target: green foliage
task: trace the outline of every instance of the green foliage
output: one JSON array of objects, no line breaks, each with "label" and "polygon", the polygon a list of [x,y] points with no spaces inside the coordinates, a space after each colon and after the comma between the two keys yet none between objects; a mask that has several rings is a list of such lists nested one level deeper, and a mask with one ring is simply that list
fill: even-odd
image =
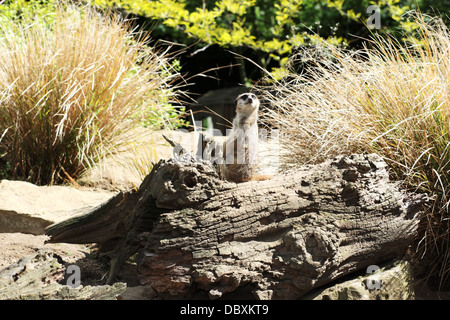
[{"label": "green foliage", "polygon": [[28,20],[34,17],[38,17],[45,22],[50,23],[53,21],[57,4],[58,3],[54,0],[41,1],[37,0],[20,0],[14,1],[8,0],[4,1],[0,7],[0,17],[8,19],[19,20]]},{"label": "green foliage", "polygon": [[[110,7],[121,8],[128,12],[160,21],[160,25],[156,29],[176,38],[185,43],[192,39],[200,40],[205,44],[217,44],[226,48],[248,47],[262,53],[259,63],[262,67],[267,68],[269,62],[275,60],[283,67],[283,62],[282,58],[290,55],[296,48],[307,45],[314,45],[321,42],[346,45],[350,40],[350,33],[357,35],[368,35],[369,31],[364,25],[369,15],[366,11],[369,6],[373,4],[380,6],[383,30],[392,32],[397,27],[405,29],[415,29],[413,22],[402,19],[402,15],[414,6],[414,0],[379,0],[375,1],[367,0],[360,1],[352,0],[279,0],[275,1],[263,0],[222,0],[213,2],[194,0],[164,0],[152,1],[140,0],[136,1],[126,0],[96,0],[91,2],[101,7]],[[180,33],[184,33],[184,39]],[[281,75],[282,71],[276,71]]]},{"label": "green foliage", "polygon": [[194,6],[197,1],[183,1],[165,0],[148,2],[144,0],[138,1],[123,0],[119,1],[97,0],[93,2],[100,6],[112,7],[117,5],[127,11],[161,21],[165,26],[180,30],[189,36],[209,44],[214,43],[226,47],[248,46],[252,48],[266,52],[273,52],[279,55],[291,52],[293,47],[304,43],[310,35],[305,31],[297,31],[297,26],[305,22],[303,18],[311,14],[303,11],[303,1],[294,1],[282,0],[277,3],[270,1],[242,0],[244,1],[226,0],[218,1],[211,8]]}]

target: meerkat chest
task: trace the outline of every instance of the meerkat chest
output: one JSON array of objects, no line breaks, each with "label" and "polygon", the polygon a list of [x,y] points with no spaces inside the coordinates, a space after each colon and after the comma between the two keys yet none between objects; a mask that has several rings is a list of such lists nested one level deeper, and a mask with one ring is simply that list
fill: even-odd
[{"label": "meerkat chest", "polygon": [[235,130],[239,129],[244,130],[244,131],[257,129],[257,122],[258,118],[257,116],[257,112],[255,112],[248,114],[244,112],[245,113],[238,114],[235,118],[233,122],[233,129]]},{"label": "meerkat chest", "polygon": [[233,131],[231,135],[232,138],[235,139],[244,140],[248,143],[257,143],[258,132],[258,128],[256,123],[246,122],[239,122],[237,126],[233,126]]}]

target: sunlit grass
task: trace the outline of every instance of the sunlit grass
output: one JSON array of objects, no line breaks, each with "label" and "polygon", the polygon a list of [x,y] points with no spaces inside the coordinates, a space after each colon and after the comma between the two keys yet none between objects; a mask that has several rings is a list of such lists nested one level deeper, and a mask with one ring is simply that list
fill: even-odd
[{"label": "sunlit grass", "polygon": [[[435,19],[425,22],[425,17],[418,15],[415,21],[420,25],[418,41],[414,44],[400,43],[389,37],[375,36],[366,49],[356,52],[349,52],[336,47],[326,46],[329,58],[318,62],[315,67],[302,74],[292,73],[285,81],[277,83],[260,93],[274,107],[267,110],[263,118],[265,123],[282,129],[280,139],[289,152],[284,162],[288,166],[319,162],[339,154],[349,154],[357,152],[375,152],[384,157],[392,169],[392,177],[401,180],[410,190],[428,193],[433,200],[422,220],[421,239],[418,252],[431,259],[429,274],[439,276],[442,284],[448,282],[450,273],[450,231],[449,227],[450,181],[450,41],[448,29],[441,20]],[[292,57],[291,65],[300,64],[309,52]]]},{"label": "sunlit grass", "polygon": [[123,138],[130,129],[148,119],[144,118],[152,113],[164,115],[164,111],[174,94],[170,87],[174,74],[167,58],[148,45],[148,39],[137,36],[130,23],[123,22],[113,16],[105,17],[87,8],[84,10],[69,8],[57,10],[50,26],[41,19],[17,21],[6,18],[0,18],[0,149],[2,172],[9,178],[25,179],[38,184],[58,183],[63,181],[76,179],[86,168],[91,167],[116,150],[117,145],[130,142]]}]

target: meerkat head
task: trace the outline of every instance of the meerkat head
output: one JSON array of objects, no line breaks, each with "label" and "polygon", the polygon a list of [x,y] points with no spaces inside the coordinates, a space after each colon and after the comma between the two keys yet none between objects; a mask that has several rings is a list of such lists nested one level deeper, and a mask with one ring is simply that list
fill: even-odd
[{"label": "meerkat head", "polygon": [[235,101],[236,107],[236,111],[239,112],[251,112],[259,108],[260,103],[258,98],[257,98],[255,94],[251,93],[243,93],[237,97]]}]

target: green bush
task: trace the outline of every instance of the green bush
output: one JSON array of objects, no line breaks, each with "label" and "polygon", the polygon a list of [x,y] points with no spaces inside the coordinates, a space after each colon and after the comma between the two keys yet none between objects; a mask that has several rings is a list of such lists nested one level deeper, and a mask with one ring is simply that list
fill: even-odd
[{"label": "green bush", "polygon": [[164,123],[170,125],[172,119],[177,119],[170,104],[175,95],[169,84],[177,75],[168,59],[147,45],[146,39],[137,37],[130,26],[113,17],[104,17],[91,10],[69,6],[65,9],[55,6],[46,11],[46,18],[38,17],[32,18],[16,13],[2,17],[0,21],[0,140],[2,171],[8,178],[24,179],[39,184],[55,183],[75,179],[88,167],[93,165],[115,150],[117,146],[128,141],[122,138],[132,128],[143,123],[154,125],[149,119],[159,119],[165,115]]},{"label": "green bush", "polygon": [[238,53],[242,53],[242,48],[251,48],[257,57],[256,63],[266,69],[271,65],[279,65],[271,71],[276,78],[281,78],[285,73],[284,65],[288,56],[300,47],[315,45],[320,42],[326,42],[330,44],[346,44],[359,39],[354,36],[369,37],[370,31],[365,25],[370,14],[366,12],[368,7],[373,4],[378,5],[380,9],[383,32],[395,33],[397,29],[412,29],[416,27],[412,22],[402,18],[404,13],[415,7],[417,0],[380,0],[376,1],[366,0],[361,1],[351,0],[238,0],[203,1],[191,0],[160,0],[156,1],[138,0],[96,0],[89,2],[103,8],[116,8],[160,22],[155,27],[153,32],[171,40],[189,44],[201,40],[200,47],[209,44],[217,44],[225,48],[229,48]]}]

